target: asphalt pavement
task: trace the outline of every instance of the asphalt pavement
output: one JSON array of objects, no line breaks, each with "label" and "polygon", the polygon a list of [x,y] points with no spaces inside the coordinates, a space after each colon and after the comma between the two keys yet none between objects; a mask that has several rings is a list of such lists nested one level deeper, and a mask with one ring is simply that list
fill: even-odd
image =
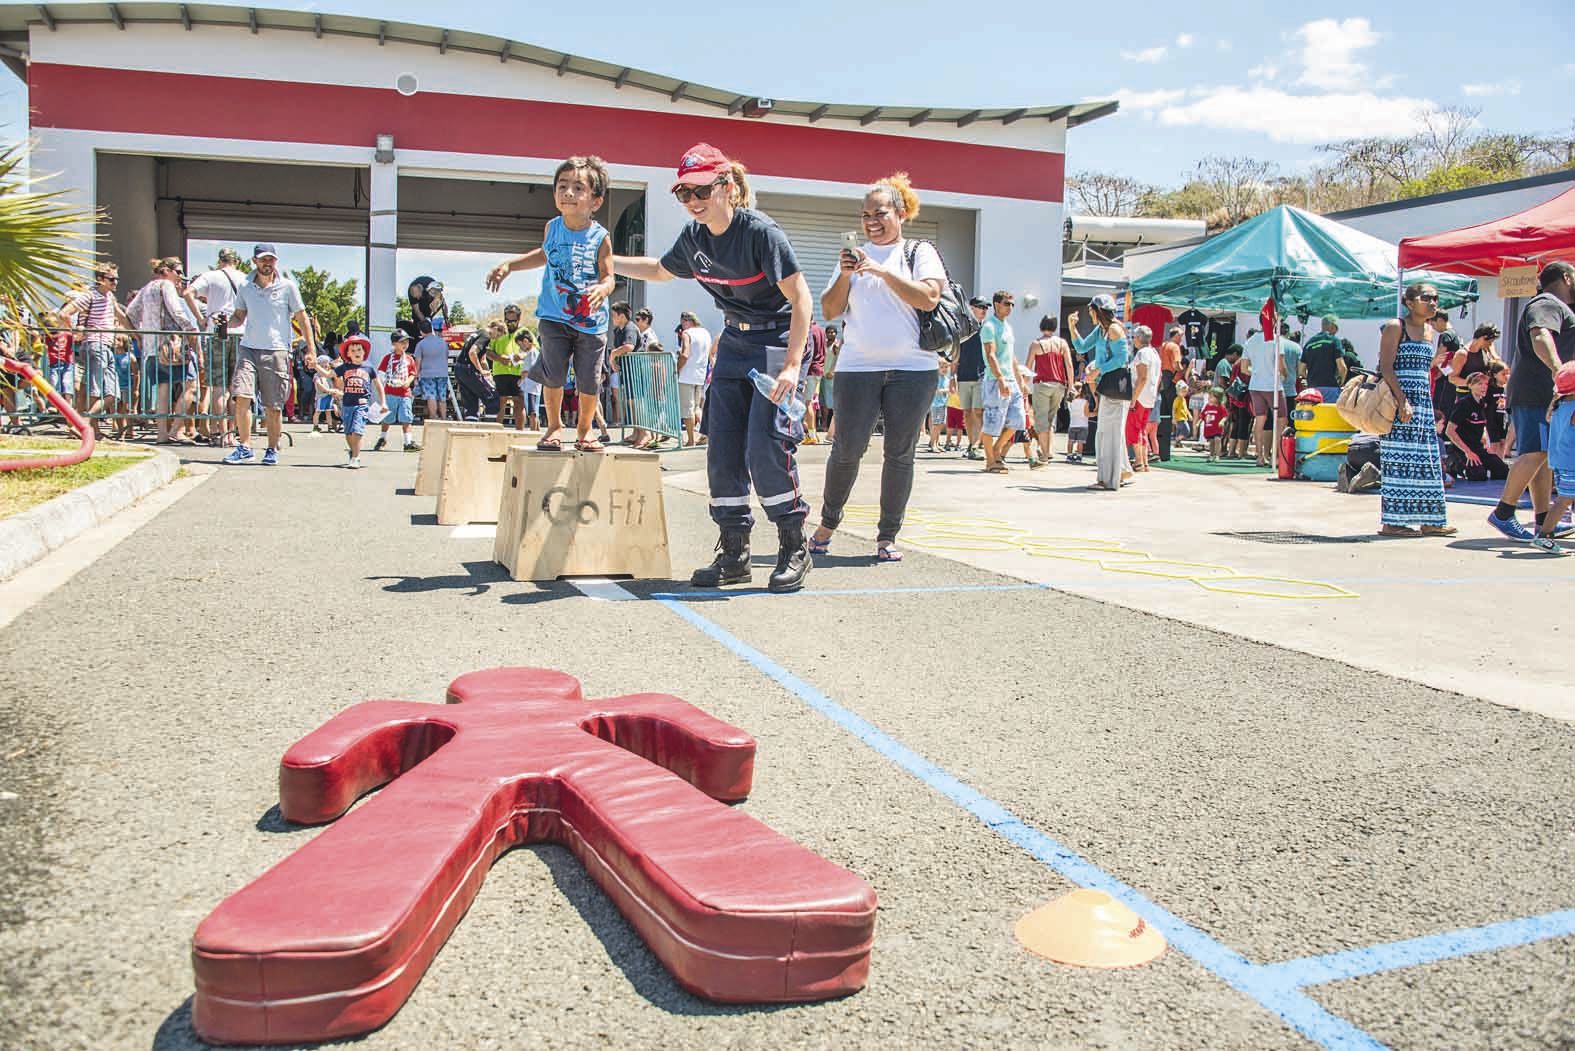
[{"label": "asphalt pavement", "polygon": [[[565,849],[541,845],[506,854],[400,1014],[356,1045],[370,1048],[984,1046],[1072,1048],[1287,1048],[1311,1046],[1295,1020],[1318,1016],[1391,1048],[1575,1048],[1575,936],[1526,937],[1523,944],[1298,986],[1311,1006],[1226,976],[1239,958],[1251,977],[1333,954],[1575,910],[1575,725],[1078,594],[911,548],[900,565],[875,565],[866,543],[840,541],[797,596],[693,596],[682,582],[628,582],[634,601],[597,601],[568,584],[513,583],[491,560],[491,541],[436,525],[431,500],[410,495],[415,456],[369,452],[365,471],[344,471],[338,439],[299,434],[282,467],[224,468],[0,633],[0,1048],[192,1048],[190,934],[214,905],[316,834],[277,817],[277,762],[287,746],[348,705],[374,696],[438,702],[456,674],[499,664],[545,664],[580,676],[590,696],[669,691],[751,732],[760,744],[749,814],[870,880],[881,902],[869,988],[842,1001],[781,1007],[718,1007],[681,991]],[[1060,967],[1025,952],[1011,936],[1016,919],[1073,886],[1071,862],[1035,857],[1021,826],[1201,933],[1142,969],[1103,971]],[[671,485],[666,492],[675,577],[708,559],[714,537],[701,496]],[[881,735],[1015,815],[1021,824],[987,823],[870,743]],[[757,582],[763,587],[775,539],[763,524],[756,532]],[[699,465],[698,453],[671,456],[671,478]]]}]

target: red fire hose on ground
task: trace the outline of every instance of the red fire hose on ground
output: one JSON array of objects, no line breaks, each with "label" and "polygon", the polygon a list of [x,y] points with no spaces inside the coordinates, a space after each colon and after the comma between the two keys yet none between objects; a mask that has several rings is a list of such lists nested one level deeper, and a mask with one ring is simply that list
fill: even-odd
[{"label": "red fire hose on ground", "polygon": [[81,439],[78,449],[61,455],[45,457],[26,457],[0,460],[0,472],[70,466],[90,458],[95,446],[94,429],[76,410],[72,404],[51,386],[44,377],[27,364],[5,357],[0,357],[0,371],[20,376],[62,414]]}]

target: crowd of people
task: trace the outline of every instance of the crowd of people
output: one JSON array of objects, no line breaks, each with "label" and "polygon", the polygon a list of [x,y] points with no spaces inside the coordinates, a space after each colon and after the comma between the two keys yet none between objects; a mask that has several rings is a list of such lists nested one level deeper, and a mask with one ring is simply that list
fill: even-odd
[{"label": "crowd of people", "polygon": [[[98,426],[126,436],[140,414],[152,414],[159,442],[233,442],[224,463],[252,463],[253,405],[264,411],[264,464],[276,464],[284,414],[345,434],[348,467],[358,467],[367,426],[381,427],[373,449],[385,449],[392,427],[411,451],[418,405],[427,418],[489,418],[539,434],[537,449],[585,451],[604,451],[623,400],[646,396],[636,385],[676,384],[683,446],[705,446],[717,556],[691,578],[700,587],[749,581],[752,492],[779,533],[771,590],[800,588],[816,554],[829,552],[872,436],[883,437],[876,560],[894,563],[919,448],[982,462],[981,472],[1005,476],[1014,447],[1032,471],[1055,459],[1058,432],[1066,462],[1095,461],[1094,491],[1117,492],[1186,441],[1210,460],[1272,464],[1293,404],[1334,400],[1364,363],[1331,317],[1307,340],[1285,323],[1204,348],[1177,324],[1160,333],[1122,319],[1112,296],[1094,296],[1085,333],[1079,314],[1042,316],[1036,338],[1017,352],[1010,290],[968,301],[972,334],[939,352],[921,348],[921,324],[939,308],[949,279],[937,245],[903,236],[921,204],[904,172],[874,182],[861,200],[862,243],[849,238],[819,294],[819,307],[785,232],[752,204],[745,166],[704,142],[683,155],[671,192],[689,220],[662,257],[618,257],[596,215],[607,197],[608,169],[598,157],[569,157],[554,173],[555,216],[545,225],[541,246],[495,265],[485,279],[495,293],[516,270],[542,270],[534,330],[512,303],[450,354],[444,285],[426,276],[409,285],[409,313],[374,366],[371,342],[352,321],[345,334],[320,334],[271,244],[256,245],[249,274],[227,248],[212,269],[188,281],[178,258],[152,260],[150,280],[121,304],[116,267],[101,263],[86,288],[42,320],[39,351],[52,385],[78,399]],[[1575,483],[1575,435],[1566,434],[1575,388],[1575,268],[1555,261],[1542,269],[1540,293],[1522,313],[1513,370],[1498,355],[1499,328],[1483,323],[1463,346],[1430,285],[1409,287],[1402,316],[1384,324],[1376,375],[1398,406],[1389,433],[1355,438],[1339,488],[1382,490],[1380,533],[1390,536],[1452,536],[1443,492],[1458,479],[1506,483],[1489,523],[1505,535],[1557,553]],[[716,335],[685,310],[664,346],[650,310],[611,299],[619,276],[644,281],[694,280],[724,316]],[[795,449],[822,441],[831,443],[817,526],[808,533]],[[234,360],[214,368],[211,336],[238,336]],[[1532,530],[1517,521],[1514,508],[1529,489],[1536,519]],[[626,442],[655,449],[667,436],[636,428]],[[655,371],[631,372],[632,354],[663,362]]]}]

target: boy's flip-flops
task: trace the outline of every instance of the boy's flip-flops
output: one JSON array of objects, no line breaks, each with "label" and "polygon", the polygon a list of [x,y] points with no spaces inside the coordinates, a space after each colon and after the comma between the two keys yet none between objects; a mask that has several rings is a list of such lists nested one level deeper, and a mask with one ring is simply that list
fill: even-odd
[{"label": "boy's flip-flops", "polygon": [[807,541],[807,549],[813,555],[823,555],[828,553],[831,545],[831,537],[823,541],[816,540],[812,535]]}]

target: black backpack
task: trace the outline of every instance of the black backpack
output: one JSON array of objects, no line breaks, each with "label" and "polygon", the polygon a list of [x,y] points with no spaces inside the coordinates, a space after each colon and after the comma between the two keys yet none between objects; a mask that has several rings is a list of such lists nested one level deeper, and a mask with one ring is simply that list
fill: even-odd
[{"label": "black backpack", "polygon": [[[917,310],[920,330],[919,342],[921,349],[933,351],[951,351],[980,330],[980,324],[968,306],[968,298],[962,286],[951,278],[939,249],[933,242],[925,241],[934,249],[946,275],[936,307],[930,310]],[[919,241],[907,240],[904,245],[904,255],[911,278]]]}]

